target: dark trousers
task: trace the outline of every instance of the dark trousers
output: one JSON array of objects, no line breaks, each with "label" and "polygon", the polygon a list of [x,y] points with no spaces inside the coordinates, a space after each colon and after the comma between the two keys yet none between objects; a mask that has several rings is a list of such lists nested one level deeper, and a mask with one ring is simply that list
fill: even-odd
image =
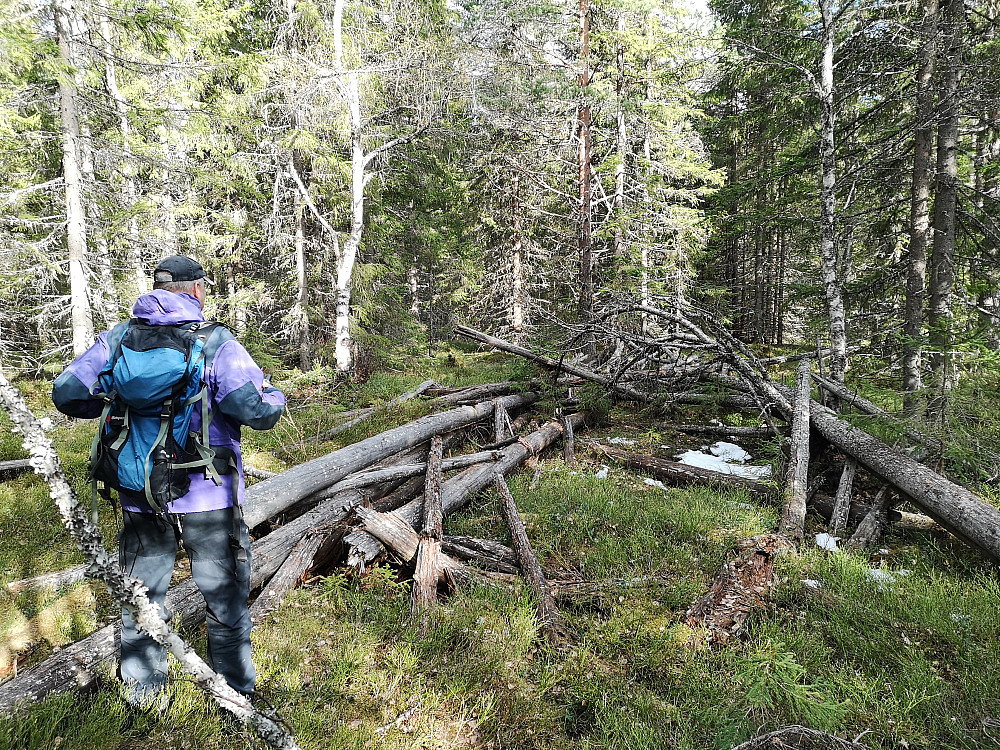
[{"label": "dark trousers", "polygon": [[[144,582],[148,588],[150,601],[159,607],[164,619],[169,621],[170,615],[164,604],[180,540],[191,562],[192,576],[207,603],[208,661],[237,691],[252,692],[255,684],[255,671],[251,657],[251,622],[247,606],[250,579],[249,536],[246,526],[242,525],[242,543],[249,556],[245,563],[238,563],[231,542],[233,527],[232,508],[176,516],[172,524],[167,516],[126,512],[119,540],[119,561],[124,572]],[[139,632],[130,613],[123,608],[120,673],[130,700],[140,704],[148,704],[163,688],[167,675],[166,649],[155,643],[147,634]]]}]

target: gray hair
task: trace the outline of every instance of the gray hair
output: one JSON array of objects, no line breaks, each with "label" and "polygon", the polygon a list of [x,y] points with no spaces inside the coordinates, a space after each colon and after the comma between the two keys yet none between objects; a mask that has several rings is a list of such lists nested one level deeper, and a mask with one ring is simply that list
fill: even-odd
[{"label": "gray hair", "polygon": [[175,293],[186,293],[194,296],[194,288],[204,280],[200,279],[186,281],[174,281],[170,280],[170,273],[161,273],[154,274],[154,289],[161,289]]}]

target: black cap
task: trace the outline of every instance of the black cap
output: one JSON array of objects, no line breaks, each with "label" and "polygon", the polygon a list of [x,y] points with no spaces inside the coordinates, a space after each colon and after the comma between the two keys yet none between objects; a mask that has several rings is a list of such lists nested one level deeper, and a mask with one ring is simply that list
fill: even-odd
[{"label": "black cap", "polygon": [[193,259],[186,256],[176,255],[163,259],[154,270],[154,281],[171,281],[175,282],[192,281],[204,278],[211,283],[201,265]]}]

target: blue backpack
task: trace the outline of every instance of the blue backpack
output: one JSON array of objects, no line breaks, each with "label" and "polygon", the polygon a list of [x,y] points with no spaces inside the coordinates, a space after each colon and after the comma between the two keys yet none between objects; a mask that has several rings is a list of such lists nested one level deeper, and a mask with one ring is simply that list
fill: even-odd
[{"label": "blue backpack", "polygon": [[[137,318],[117,325],[108,335],[110,358],[97,379],[102,392],[95,395],[106,402],[91,453],[90,471],[96,514],[97,482],[103,482],[105,496],[110,488],[144,496],[153,511],[165,514],[169,502],[186,494],[190,485],[189,472],[200,470],[221,485],[220,475],[233,470],[234,458],[210,447],[209,428],[212,418],[208,394],[203,377],[220,345],[234,336],[220,323],[200,322],[177,325],[150,325]],[[201,426],[198,433],[189,431],[195,407],[201,409]]]}]

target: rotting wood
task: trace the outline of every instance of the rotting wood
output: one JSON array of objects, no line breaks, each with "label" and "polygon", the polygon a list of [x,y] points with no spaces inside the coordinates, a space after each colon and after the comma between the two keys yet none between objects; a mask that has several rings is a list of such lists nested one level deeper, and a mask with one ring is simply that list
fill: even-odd
[{"label": "rotting wood", "polygon": [[[492,483],[494,474],[505,475],[524,462],[531,456],[540,453],[559,438],[563,431],[562,425],[552,420],[502,451],[502,457],[495,462],[473,466],[448,479],[443,485],[442,504],[445,517],[462,507],[470,499]],[[345,538],[349,551],[347,565],[361,569],[372,562],[382,551],[381,545],[369,536],[359,533],[352,533]],[[420,501],[412,501],[393,512],[415,529],[422,519]],[[581,428],[585,422],[585,414],[574,414],[569,417],[575,429]]]},{"label": "rotting wood", "polygon": [[803,541],[806,512],[806,495],[808,479],[809,449],[809,415],[812,360],[807,358],[799,362],[793,414],[789,463],[786,474],[784,493],[784,503],[780,527],[783,532],[796,542]]},{"label": "rotting wood", "polygon": [[503,406],[497,401],[494,410],[494,442],[499,442],[504,439],[508,435],[513,435],[512,431],[509,432],[510,418]]},{"label": "rotting wood", "polygon": [[743,489],[757,496],[771,500],[776,493],[776,489],[773,483],[768,483],[733,474],[727,474],[663,459],[644,454],[632,453],[589,441],[587,445],[599,451],[609,458],[620,462],[630,467],[645,471],[670,484],[683,486],[691,484],[714,484]]},{"label": "rotting wood", "polygon": [[[887,515],[888,522],[894,531],[905,532],[932,532],[948,534],[949,532],[928,516],[921,514],[902,511],[890,508]],[[817,493],[809,502],[810,508],[826,519],[831,517],[834,505],[834,499]],[[857,502],[853,502],[850,507],[848,520],[848,524],[859,524],[872,509],[871,505]]]},{"label": "rotting wood", "polygon": [[[330,486],[347,476],[401,451],[426,441],[432,436],[474,423],[491,415],[493,411],[493,402],[485,402],[472,406],[465,406],[426,416],[358,442],[324,456],[296,466],[272,479],[257,483],[247,489],[244,507],[244,517],[248,526],[252,527],[277,514],[296,502]],[[510,410],[536,402],[539,394],[529,393],[504,397],[504,406]]]},{"label": "rotting wood", "polygon": [[86,575],[86,564],[80,564],[64,570],[40,575],[11,582],[5,585],[5,591],[13,597],[25,591],[39,589],[46,589],[55,590],[83,580]]},{"label": "rotting wood", "polygon": [[546,580],[540,564],[531,544],[511,493],[502,475],[496,474],[494,479],[500,498],[501,510],[512,535],[513,548],[518,559],[520,567],[535,597],[538,617],[546,639],[550,643],[558,643],[564,634],[554,596]]},{"label": "rotting wood", "polygon": [[[774,431],[768,427],[739,426],[723,425],[697,425],[687,424],[673,427],[673,429],[690,434],[696,434],[749,439],[769,439],[774,437]],[[790,435],[791,427],[779,427],[778,432],[782,435]]]},{"label": "rotting wood", "polygon": [[499,542],[478,538],[463,536],[443,536],[441,550],[445,553],[457,559],[472,563],[477,567],[485,570],[515,575],[519,573],[517,558],[513,550]]},{"label": "rotting wood", "polygon": [[696,630],[695,640],[713,645],[724,644],[740,635],[747,617],[754,611],[764,606],[775,580],[774,563],[777,555],[791,548],[790,540],[782,534],[765,534],[741,540],[731,552],[708,592],[696,601],[685,614],[685,623]]},{"label": "rotting wood", "polygon": [[568,419],[562,417],[564,432],[564,460],[567,466],[573,466],[576,464],[575,453],[575,440],[572,425]]},{"label": "rotting wood", "polygon": [[248,477],[261,480],[271,479],[279,475],[277,473],[257,468],[244,464],[243,468],[244,474]]},{"label": "rotting wood", "polygon": [[[411,609],[416,614],[436,603],[439,574],[438,567],[438,558],[441,552],[440,541],[443,534],[443,512],[441,503],[442,483],[442,442],[440,436],[436,436],[432,439],[427,464],[423,500],[423,526],[420,536],[413,587],[411,593]],[[502,411],[502,407],[498,402],[495,407],[495,413]],[[428,623],[425,617],[421,624],[425,631]]]},{"label": "rotting wood", "polygon": [[343,531],[329,525],[309,530],[303,537],[302,537],[276,572],[267,583],[249,610],[252,621],[256,624],[261,622],[270,612],[280,604],[286,594],[307,575],[320,551],[335,536],[342,535]]},{"label": "rotting wood", "polygon": [[829,534],[836,536],[841,536],[845,530],[850,511],[852,491],[857,469],[857,460],[849,456],[845,462],[835,499],[834,506],[829,525]]}]

